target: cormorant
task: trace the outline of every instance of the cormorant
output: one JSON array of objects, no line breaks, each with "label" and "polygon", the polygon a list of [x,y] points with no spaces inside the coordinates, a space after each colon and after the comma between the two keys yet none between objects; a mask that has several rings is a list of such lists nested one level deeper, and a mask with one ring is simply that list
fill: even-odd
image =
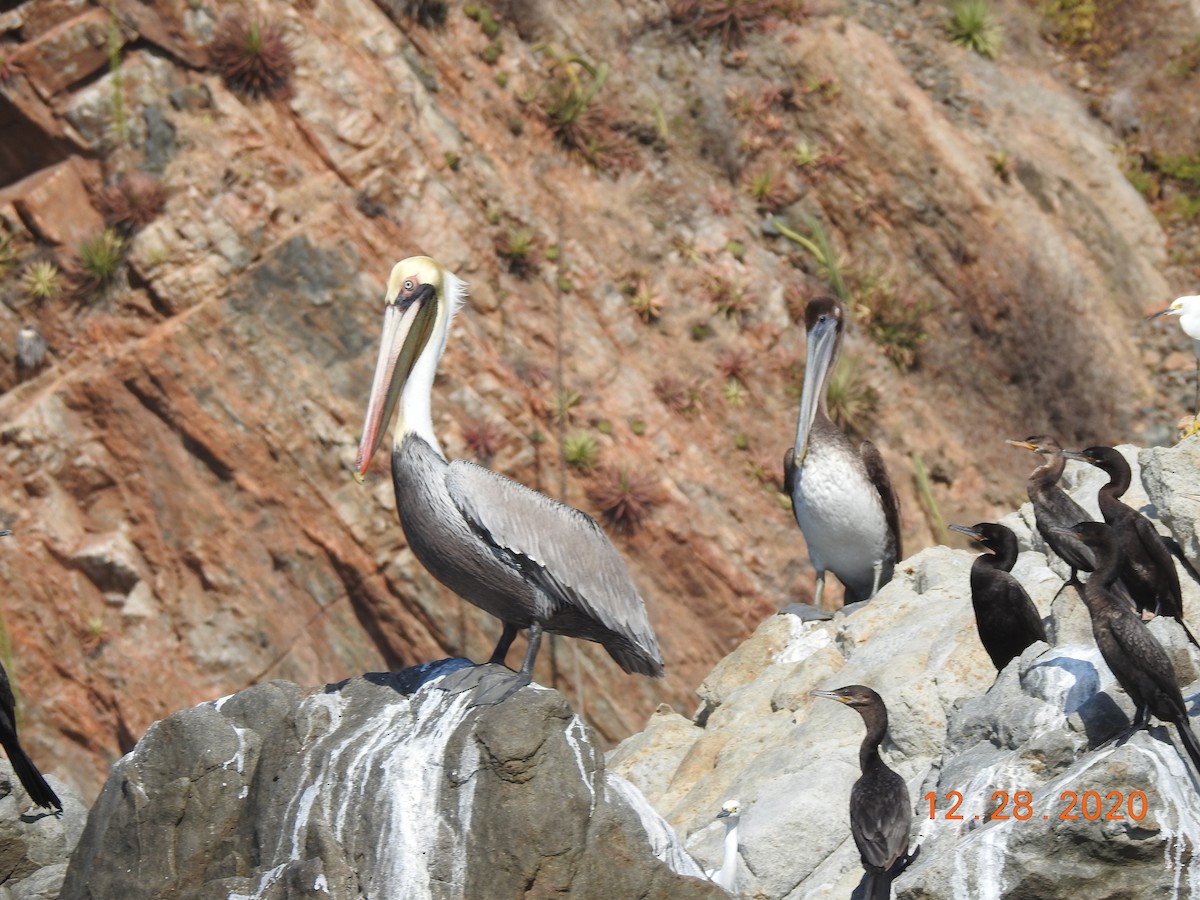
[{"label": "cormorant", "polygon": [[828,416],[826,408],[826,384],[838,358],[846,317],[844,305],[830,296],[811,299],[806,308],[807,350],[805,375],[794,445],[784,456],[784,487],[792,498],[794,515],[805,539],[817,577],[813,605],[820,607],[826,572],[831,570],[844,585],[846,604],[868,599],[892,579],[894,565],[902,554],[898,502],[877,447],[865,440],[856,448]]},{"label": "cormorant", "polygon": [[520,672],[531,675],[543,630],[599,642],[625,671],[658,677],[664,673],[661,653],[642,600],[620,555],[597,523],[587,515],[464,459],[447,462],[432,429],[431,394],[436,368],[446,345],[451,319],[465,297],[465,284],[428,257],[412,257],[396,264],[389,277],[384,306],[383,336],[354,473],[360,482],[398,403],[399,413],[393,435],[392,470],[398,514],[412,553],[445,586],[503,622],[503,632],[490,661],[502,664],[518,629],[529,628],[529,646]]},{"label": "cormorant", "polygon": [[831,699],[856,709],[864,720],[866,734],[860,748],[860,766],[862,774],[852,787],[850,799],[851,831],[866,873],[862,883],[864,900],[889,900],[892,883],[916,857],[919,851],[908,854],[912,807],[907,787],[903,779],[882,761],[877,750],[887,731],[887,708],[879,694],[864,685],[851,685],[828,691],[810,691],[811,695]]},{"label": "cormorant", "polygon": [[1091,578],[1084,584],[1082,594],[1091,618],[1094,638],[1103,658],[1117,680],[1133,701],[1137,710],[1130,731],[1147,726],[1151,714],[1164,721],[1173,723],[1196,770],[1200,775],[1200,743],[1191,729],[1187,709],[1177,679],[1166,652],[1135,611],[1116,598],[1110,590],[1121,568],[1121,550],[1116,536],[1110,526],[1096,522],[1082,522],[1068,531],[1095,551],[1096,568]]},{"label": "cormorant", "polygon": [[1022,441],[1008,440],[1009,445],[1026,449],[1042,455],[1045,461],[1030,474],[1027,484],[1027,492],[1035,510],[1036,528],[1048,546],[1071,567],[1068,583],[1079,586],[1078,571],[1092,572],[1095,564],[1093,553],[1089,547],[1066,531],[1079,522],[1091,520],[1089,514],[1058,485],[1065,467],[1062,447],[1054,438],[1046,435],[1035,435]]},{"label": "cormorant", "polygon": [[1114,529],[1122,554],[1123,563],[1119,573],[1120,580],[1132,597],[1139,611],[1149,610],[1156,615],[1170,616],[1178,621],[1194,645],[1198,643],[1182,619],[1182,592],[1172,557],[1164,539],[1145,516],[1120,500],[1131,484],[1131,470],[1124,456],[1114,448],[1097,446],[1077,452],[1064,450],[1064,457],[1081,460],[1099,468],[1109,476],[1109,482],[1099,490],[1098,499],[1104,521]]},{"label": "cormorant", "polygon": [[975,559],[971,567],[970,581],[977,631],[984,647],[998,672],[1036,641],[1048,642],[1042,618],[1022,585],[1010,572],[1018,556],[1017,539],[1010,529],[997,523],[980,523],[974,526],[950,525],[951,529],[970,537],[992,552],[982,554]]},{"label": "cormorant", "polygon": [[[42,808],[62,810],[61,801],[23,749],[17,736],[15,700],[6,671],[0,663],[0,744],[4,749],[18,779],[34,804]],[[9,530],[1,530],[0,536],[7,536],[13,533]]]}]

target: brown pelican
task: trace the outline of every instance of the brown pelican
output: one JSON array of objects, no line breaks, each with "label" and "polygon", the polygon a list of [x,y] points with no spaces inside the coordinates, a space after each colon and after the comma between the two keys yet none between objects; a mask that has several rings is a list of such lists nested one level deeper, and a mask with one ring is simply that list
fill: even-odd
[{"label": "brown pelican", "polygon": [[863,719],[867,731],[859,750],[861,775],[852,788],[850,798],[850,814],[851,832],[859,852],[865,874],[860,886],[864,900],[890,900],[892,883],[919,854],[919,847],[912,854],[908,853],[912,806],[905,780],[884,763],[879,754],[879,747],[887,732],[888,717],[886,705],[878,693],[864,685],[850,685],[830,691],[810,691],[811,696],[828,698],[856,709]]},{"label": "brown pelican", "polygon": [[529,647],[520,672],[531,674],[543,630],[599,642],[625,671],[658,677],[664,673],[661,654],[642,600],[621,557],[591,517],[469,461],[447,461],[432,430],[431,394],[436,368],[445,348],[451,320],[465,298],[466,284],[426,256],[397,262],[390,275],[385,296],[383,336],[354,473],[361,482],[397,403],[400,407],[393,435],[392,470],[398,514],[412,553],[441,582],[463,598],[503,621],[503,632],[490,661],[502,663],[519,629],[529,628]]},{"label": "brown pelican", "polygon": [[830,296],[811,299],[806,308],[807,351],[805,376],[794,446],[784,456],[784,484],[793,501],[793,511],[806,542],[817,577],[814,605],[820,607],[826,571],[832,571],[845,587],[846,603],[869,599],[890,580],[901,550],[898,502],[877,447],[865,440],[856,448],[828,416],[826,408],[826,384],[838,358],[846,317],[844,305]]}]

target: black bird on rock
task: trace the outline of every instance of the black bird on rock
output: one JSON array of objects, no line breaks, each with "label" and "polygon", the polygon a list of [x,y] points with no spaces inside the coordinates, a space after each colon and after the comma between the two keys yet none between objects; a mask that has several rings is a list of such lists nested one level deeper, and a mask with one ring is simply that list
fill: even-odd
[{"label": "black bird on rock", "polygon": [[1099,468],[1109,476],[1109,482],[1099,490],[1098,501],[1103,519],[1115,532],[1124,559],[1118,577],[1128,590],[1139,610],[1149,610],[1156,615],[1170,616],[1179,622],[1194,645],[1197,641],[1185,624],[1182,615],[1182,592],[1173,559],[1163,538],[1144,515],[1120,500],[1130,486],[1132,478],[1130,466],[1122,454],[1113,447],[1095,446],[1078,452],[1064,451],[1065,457],[1084,461]]},{"label": "black bird on rock", "polygon": [[1078,571],[1093,572],[1095,562],[1092,550],[1068,531],[1077,523],[1090,520],[1090,515],[1060,487],[1058,483],[1064,471],[1065,461],[1062,448],[1055,438],[1045,435],[1034,435],[1022,441],[1008,440],[1009,445],[1033,451],[1043,457],[1043,463],[1030,474],[1027,485],[1027,492],[1035,512],[1037,530],[1047,544],[1071,568],[1068,584],[1079,585]]},{"label": "black bird on rock", "polygon": [[[0,744],[4,749],[18,779],[33,802],[41,808],[62,810],[62,803],[22,747],[17,736],[15,705],[15,700],[5,668],[0,664]],[[12,535],[10,530],[0,531],[0,536]]]},{"label": "black bird on rock", "polygon": [[972,564],[970,582],[977,629],[981,642],[998,672],[1036,641],[1048,642],[1043,621],[1024,588],[1010,572],[1018,556],[1017,538],[1010,529],[997,523],[980,523],[974,526],[950,525],[951,529],[968,536],[990,551],[977,557]]},{"label": "black bird on rock", "polygon": [[878,693],[864,685],[850,685],[829,691],[812,691],[810,695],[831,699],[856,709],[863,718],[866,734],[860,748],[860,766],[862,774],[852,787],[850,799],[850,815],[851,831],[866,873],[861,884],[863,900],[890,900],[892,883],[918,855],[919,851],[908,853],[912,806],[907,787],[903,779],[883,762],[879,754],[879,746],[886,734],[888,721],[886,705]]},{"label": "black bird on rock", "polygon": [[1191,729],[1186,705],[1166,651],[1134,610],[1116,598],[1111,590],[1121,568],[1121,552],[1117,538],[1111,527],[1103,523],[1083,522],[1066,531],[1093,550],[1097,568],[1083,588],[1082,594],[1091,618],[1094,638],[1103,658],[1121,686],[1134,702],[1137,711],[1129,733],[1147,726],[1151,714],[1164,721],[1173,723],[1196,770],[1200,774],[1200,743]]}]

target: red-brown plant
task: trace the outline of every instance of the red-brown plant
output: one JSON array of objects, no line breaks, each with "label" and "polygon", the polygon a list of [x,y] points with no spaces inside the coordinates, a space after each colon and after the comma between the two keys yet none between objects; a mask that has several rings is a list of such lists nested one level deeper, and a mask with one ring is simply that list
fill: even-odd
[{"label": "red-brown plant", "polygon": [[287,99],[292,93],[291,79],[295,69],[293,53],[282,28],[276,23],[265,21],[242,12],[235,12],[222,19],[217,25],[209,50],[209,62],[221,75],[231,90],[249,97],[279,100]]},{"label": "red-brown plant", "polygon": [[102,192],[101,203],[106,220],[114,228],[127,235],[148,224],[161,213],[165,202],[165,196],[159,180],[149,173],[136,170],[120,176]]},{"label": "red-brown plant", "polygon": [[628,533],[640,527],[650,514],[652,507],[661,502],[661,496],[654,476],[631,470],[626,464],[615,467],[607,467],[597,474],[588,490],[588,495],[600,510],[607,522],[615,529]]}]

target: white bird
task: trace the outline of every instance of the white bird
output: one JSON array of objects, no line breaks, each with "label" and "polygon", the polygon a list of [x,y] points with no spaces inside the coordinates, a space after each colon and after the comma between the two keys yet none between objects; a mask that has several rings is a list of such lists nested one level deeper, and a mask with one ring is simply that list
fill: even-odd
[{"label": "white bird", "polygon": [[465,284],[428,257],[412,257],[396,264],[389,277],[384,305],[383,337],[354,474],[361,481],[394,411],[399,408],[393,439],[392,470],[398,513],[411,551],[431,574],[454,592],[502,621],[504,630],[490,661],[502,664],[518,629],[529,629],[529,646],[520,672],[530,676],[543,631],[599,642],[626,672],[662,676],[662,656],[642,600],[621,557],[597,523],[587,515],[471,462],[447,461],[433,432],[431,394],[437,365],[445,348],[452,316],[465,299]]},{"label": "white bird", "polygon": [[1196,394],[1194,408],[1197,412],[1189,435],[1200,429],[1200,295],[1190,295],[1177,298],[1166,308],[1149,316],[1147,321],[1166,315],[1179,316],[1181,329],[1192,341],[1193,350],[1196,360]]},{"label": "white bird", "polygon": [[723,843],[723,859],[720,869],[707,870],[705,874],[711,880],[728,892],[734,892],[735,888],[738,846],[738,826],[740,819],[739,804],[738,800],[728,800],[723,803],[721,811],[716,815],[716,820],[724,822],[725,832]]}]

